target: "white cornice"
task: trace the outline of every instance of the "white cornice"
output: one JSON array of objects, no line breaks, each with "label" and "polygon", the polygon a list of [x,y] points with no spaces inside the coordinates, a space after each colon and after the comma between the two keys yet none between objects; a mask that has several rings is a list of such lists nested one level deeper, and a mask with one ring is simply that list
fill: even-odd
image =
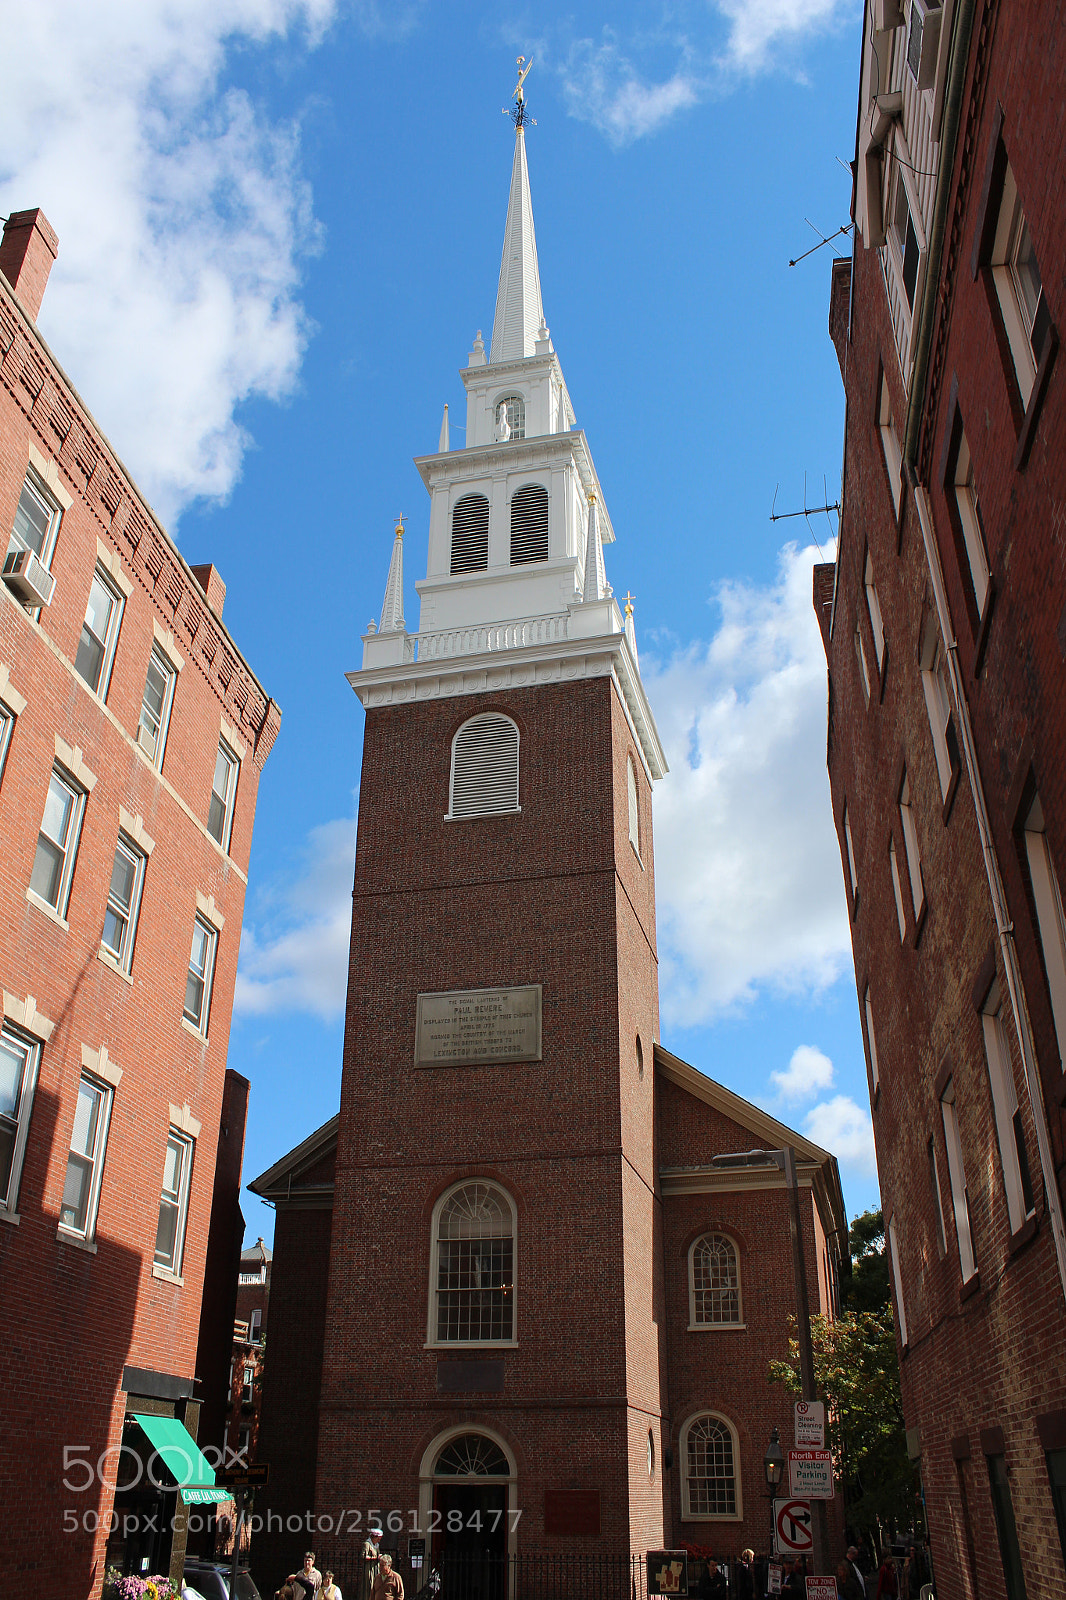
[{"label": "white cornice", "polygon": [[575,462],[585,494],[596,493],[599,507],[601,540],[605,543],[615,542],[613,528],[584,431],[572,428],[569,432],[536,435],[519,440],[468,447],[464,449],[416,457],[414,463],[428,491],[442,483],[481,476],[491,476],[494,470],[527,466],[537,461],[551,464],[569,455]]}]

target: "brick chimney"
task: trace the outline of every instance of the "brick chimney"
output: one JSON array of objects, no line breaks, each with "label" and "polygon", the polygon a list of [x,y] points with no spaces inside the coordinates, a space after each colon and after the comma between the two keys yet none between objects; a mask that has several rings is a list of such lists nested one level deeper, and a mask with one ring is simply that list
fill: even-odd
[{"label": "brick chimney", "polygon": [[830,639],[829,634],[835,590],[835,563],[815,564],[813,571],[813,603],[823,639],[824,645],[828,656]]},{"label": "brick chimney", "polygon": [[18,296],[25,311],[31,319],[36,320],[52,265],[58,253],[58,237],[40,208],[12,214],[5,223],[0,251],[0,270]]},{"label": "brick chimney", "polygon": [[226,591],[226,585],[215,567],[211,564],[202,564],[191,567],[192,574],[203,591],[209,606],[219,619],[222,615]]}]

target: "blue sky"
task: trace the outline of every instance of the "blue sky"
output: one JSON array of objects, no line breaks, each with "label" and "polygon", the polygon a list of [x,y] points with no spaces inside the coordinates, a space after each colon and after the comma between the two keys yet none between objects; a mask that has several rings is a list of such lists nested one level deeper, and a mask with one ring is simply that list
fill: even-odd
[{"label": "blue sky", "polygon": [[[407,626],[418,622],[414,580],[424,572],[429,503],[410,458],[436,449],[443,403],[463,422],[462,366],[477,328],[491,329],[513,143],[505,118],[518,52],[532,57],[528,150],[545,312],[578,416],[590,440],[618,539],[605,555],[616,593],[634,592],[641,665],[673,769],[655,795],[663,1043],[839,1154],[848,1212],[878,1203],[865,1076],[841,875],[825,772],[825,662],[810,602],[810,563],[833,555],[834,520],[770,522],[774,495],[784,511],[838,497],[844,397],[827,329],[831,249],[790,261],[848,220],[861,13],[858,0],[703,0],[565,8],[325,0],[0,0],[12,51],[0,121],[0,211],[42,205],[61,238],[39,325],[190,562],[213,560],[228,584],[225,622],[284,716],[260,789],[229,1062],[253,1083],[244,1173],[250,1179],[337,1109],[363,712],[343,675],[361,662],[360,635],[381,606],[396,513],[406,513]],[[247,1195],[248,1238],[271,1234],[272,1214]]]}]

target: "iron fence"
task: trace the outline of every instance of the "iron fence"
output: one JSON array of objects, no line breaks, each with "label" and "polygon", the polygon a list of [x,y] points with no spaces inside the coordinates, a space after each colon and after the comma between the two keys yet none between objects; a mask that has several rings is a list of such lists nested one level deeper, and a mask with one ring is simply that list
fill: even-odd
[{"label": "iron fence", "polygon": [[[438,1600],[647,1600],[646,1563],[640,1555],[570,1554],[531,1551],[512,1555],[473,1552],[445,1553],[435,1564],[441,1580]],[[363,1564],[360,1548],[345,1547],[328,1557],[321,1553],[316,1560],[322,1570],[330,1567],[347,1600],[359,1600]],[[394,1563],[404,1583],[407,1600],[415,1600],[429,1578],[429,1562],[420,1570],[412,1570],[408,1558],[397,1555]]]}]

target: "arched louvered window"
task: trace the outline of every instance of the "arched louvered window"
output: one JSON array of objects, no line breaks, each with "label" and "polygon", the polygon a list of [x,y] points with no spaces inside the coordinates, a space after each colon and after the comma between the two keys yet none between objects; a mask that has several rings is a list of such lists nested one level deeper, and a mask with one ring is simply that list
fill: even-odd
[{"label": "arched louvered window", "polygon": [[639,859],[640,855],[640,841],[638,795],[636,773],[633,761],[629,756],[627,763],[628,811],[629,835],[630,841]]},{"label": "arched louvered window", "polygon": [[723,1417],[706,1413],[692,1418],[682,1427],[680,1441],[683,1469],[683,1494],[682,1515],[684,1520],[739,1520],[742,1516],[741,1494],[736,1467],[738,1455],[734,1430]]},{"label": "arched louvered window", "polygon": [[690,1326],[694,1328],[741,1324],[740,1280],[737,1249],[734,1241],[724,1234],[710,1233],[698,1238],[689,1251],[690,1273]]},{"label": "arched louvered window", "polygon": [[508,1342],[514,1338],[514,1256],[515,1214],[511,1197],[494,1185],[477,1179],[459,1185],[444,1196],[435,1211],[433,1248],[435,1272],[431,1295],[430,1339],[439,1343]]},{"label": "arched louvered window", "polygon": [[488,564],[489,502],[485,495],[471,494],[458,500],[452,509],[451,574],[458,574],[486,569]]},{"label": "arched louvered window", "polygon": [[517,726],[510,718],[499,713],[484,713],[470,719],[460,727],[453,740],[449,814],[450,819],[477,817],[513,813],[519,810],[519,735]]},{"label": "arched louvered window", "polygon": [[525,438],[525,408],[524,399],[516,394],[498,398],[494,403],[493,416],[498,418],[500,406],[504,405],[507,409],[506,415],[508,424],[510,428],[510,439],[515,440]]},{"label": "arched louvered window", "polygon": [[549,552],[549,507],[547,490],[541,484],[526,484],[516,491],[511,500],[510,562],[512,566],[534,562],[547,561]]}]

